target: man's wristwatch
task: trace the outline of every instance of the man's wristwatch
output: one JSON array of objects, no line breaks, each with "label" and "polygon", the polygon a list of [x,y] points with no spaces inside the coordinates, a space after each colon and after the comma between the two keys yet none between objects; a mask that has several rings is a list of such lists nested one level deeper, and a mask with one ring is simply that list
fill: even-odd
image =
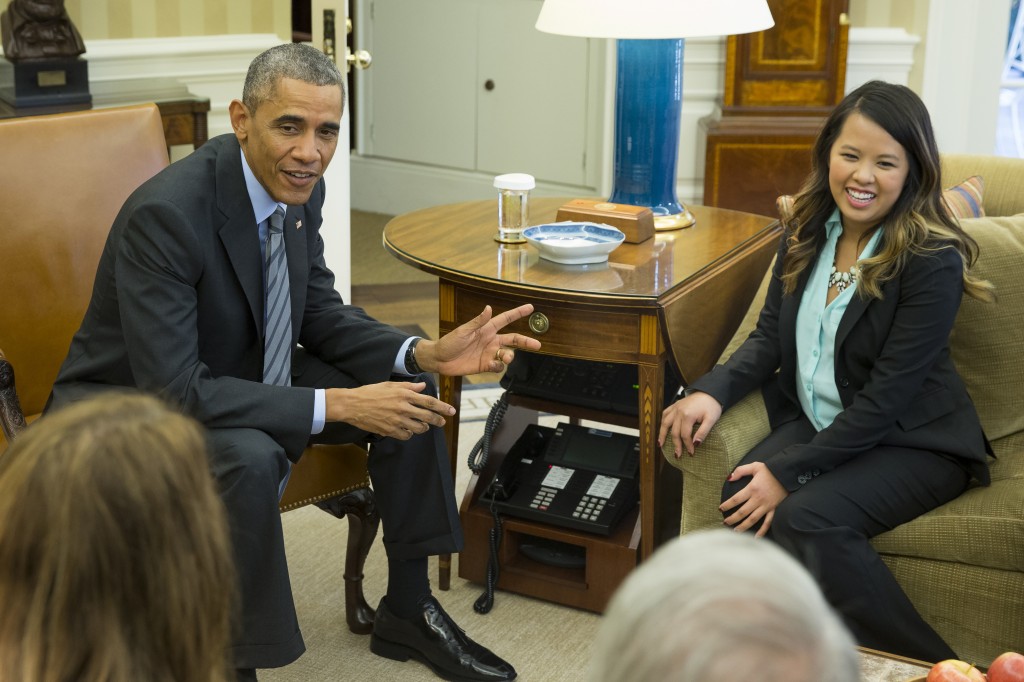
[{"label": "man's wristwatch", "polygon": [[416,337],[409,344],[406,350],[404,358],[404,364],[408,373],[412,376],[416,376],[424,372],[417,362],[415,354],[415,348],[421,339],[422,338]]}]

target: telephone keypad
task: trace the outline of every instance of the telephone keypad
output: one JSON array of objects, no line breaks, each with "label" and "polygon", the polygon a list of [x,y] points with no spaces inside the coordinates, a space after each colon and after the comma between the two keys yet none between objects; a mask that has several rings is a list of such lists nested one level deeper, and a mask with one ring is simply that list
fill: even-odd
[{"label": "telephone keypad", "polygon": [[588,495],[584,495],[576,507],[573,513],[573,517],[591,521],[596,521],[605,507],[606,501],[605,499]]},{"label": "telephone keypad", "polygon": [[552,488],[541,487],[535,495],[529,507],[543,511],[547,510],[553,500],[557,490]]},{"label": "telephone keypad", "polygon": [[[568,466],[563,463],[565,447],[558,451],[559,441],[569,441],[573,429],[585,429],[585,433],[575,435],[591,437],[594,446],[607,447],[607,443],[597,437],[619,439],[620,435],[569,424],[561,424],[556,428],[530,424],[513,446],[495,477],[502,485],[500,489],[493,487],[480,496],[482,502],[501,512],[538,522],[607,535],[613,531],[617,522],[636,505],[638,487],[634,480],[588,470],[586,466]],[[631,441],[618,447],[628,467],[638,449],[638,439],[627,436]],[[576,447],[588,447],[586,438],[578,437]]]}]

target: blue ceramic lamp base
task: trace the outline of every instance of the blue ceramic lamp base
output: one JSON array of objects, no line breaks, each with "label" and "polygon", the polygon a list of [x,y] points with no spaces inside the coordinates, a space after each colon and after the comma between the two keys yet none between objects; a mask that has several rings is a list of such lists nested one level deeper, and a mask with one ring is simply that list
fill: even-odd
[{"label": "blue ceramic lamp base", "polygon": [[617,48],[617,77],[615,107],[615,145],[613,189],[609,202],[651,207],[656,230],[671,230],[690,226],[695,223],[694,217],[676,198],[675,180],[678,155],[682,94],[683,39],[657,40],[619,40]]}]

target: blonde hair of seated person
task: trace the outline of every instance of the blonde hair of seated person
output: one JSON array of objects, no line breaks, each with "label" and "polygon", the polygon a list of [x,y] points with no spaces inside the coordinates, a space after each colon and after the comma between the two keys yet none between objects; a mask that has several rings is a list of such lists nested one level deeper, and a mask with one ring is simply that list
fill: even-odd
[{"label": "blonde hair of seated person", "polygon": [[819,587],[803,567],[772,542],[724,529],[692,533],[673,539],[640,565],[616,591],[599,627],[587,680],[596,682],[858,682],[859,662],[854,640],[821,595]]},{"label": "blonde hair of seated person", "polygon": [[228,653],[234,588],[234,575],[225,513],[209,470],[204,433],[198,423],[169,409],[157,399],[136,394],[111,393],[49,414],[28,427],[0,459],[0,680],[24,682],[218,682],[229,679]]}]

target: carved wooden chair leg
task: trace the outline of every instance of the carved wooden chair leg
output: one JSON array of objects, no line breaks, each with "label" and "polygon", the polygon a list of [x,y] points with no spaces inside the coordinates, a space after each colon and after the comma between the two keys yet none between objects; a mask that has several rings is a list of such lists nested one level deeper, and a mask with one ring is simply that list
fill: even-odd
[{"label": "carved wooden chair leg", "polygon": [[372,633],[375,614],[374,609],[366,602],[363,591],[364,564],[369,551],[376,537],[380,521],[373,491],[368,488],[361,488],[339,497],[317,503],[318,506],[338,518],[348,517],[349,529],[344,576],[346,620],[350,631],[356,634],[368,634]]}]

